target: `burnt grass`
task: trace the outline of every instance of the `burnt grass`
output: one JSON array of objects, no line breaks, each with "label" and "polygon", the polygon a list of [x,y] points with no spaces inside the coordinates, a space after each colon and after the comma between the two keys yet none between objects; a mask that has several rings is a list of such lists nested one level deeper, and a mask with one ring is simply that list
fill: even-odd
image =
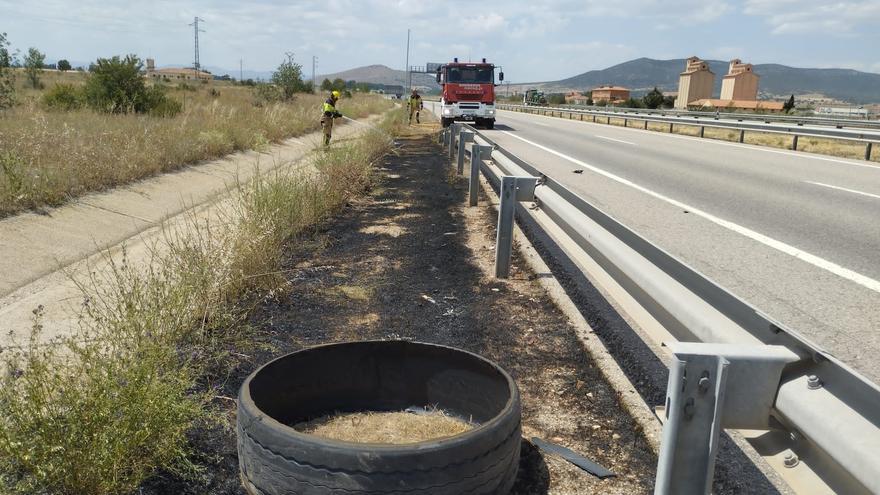
[{"label": "burnt grass", "polygon": [[[515,255],[510,280],[503,281],[492,278],[496,214],[483,195],[477,208],[466,208],[467,180],[451,176],[448,161],[433,140],[435,124],[412,127],[399,139],[397,153],[389,154],[378,167],[373,188],[309,236],[291,242],[284,255],[284,289],[263,300],[249,316],[257,348],[245,351],[235,371],[212,384],[219,422],[196,429],[190,438],[203,472],[186,477],[161,472],[142,487],[141,494],[180,493],[244,494],[238,475],[234,427],[236,398],[242,380],[259,365],[280,355],[309,346],[333,342],[374,339],[409,339],[463,348],[496,361],[515,378],[522,393],[523,417],[522,459],[514,494],[648,493],[652,490],[656,459],[637,426],[620,405],[616,391],[606,384],[571,326],[520,259]],[[556,456],[539,451],[528,439],[536,436],[567,447],[616,472],[616,477],[600,480]]]}]

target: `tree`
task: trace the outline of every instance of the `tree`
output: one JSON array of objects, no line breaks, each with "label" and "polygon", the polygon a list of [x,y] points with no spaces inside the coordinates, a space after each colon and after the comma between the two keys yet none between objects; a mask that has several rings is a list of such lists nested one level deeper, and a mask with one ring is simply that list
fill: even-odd
[{"label": "tree", "polygon": [[675,101],[675,97],[670,95],[671,96],[664,96],[663,102],[662,106],[664,107],[662,108],[673,108],[674,106]]},{"label": "tree", "polygon": [[37,89],[41,86],[40,81],[40,77],[45,59],[45,55],[35,48],[31,47],[24,59],[24,65],[27,78],[33,88]]},{"label": "tree", "polygon": [[10,68],[13,63],[13,57],[8,50],[9,43],[6,37],[6,33],[0,33],[0,109],[11,107],[15,102],[15,95],[14,76]]},{"label": "tree", "polygon": [[630,96],[623,104],[624,107],[631,108],[640,108],[642,107],[642,103],[641,101],[631,97]]},{"label": "tree", "polygon": [[148,88],[141,74],[142,64],[136,55],[127,55],[124,59],[117,56],[107,59],[98,59],[91,67],[91,72],[84,89],[84,98],[88,105],[96,110],[113,113],[146,112],[161,116],[172,116],[180,111],[180,103],[167,97],[161,85]]},{"label": "tree", "polygon": [[332,85],[332,89],[338,91],[343,92],[346,88],[346,84],[344,80],[340,78],[337,78],[333,80]]},{"label": "tree", "polygon": [[795,105],[795,99],[793,94],[792,94],[789,99],[785,102],[783,106],[783,110],[787,113],[794,109]]},{"label": "tree", "polygon": [[308,92],[309,88],[302,78],[302,66],[294,62],[291,56],[286,61],[282,62],[272,76],[271,81],[280,91],[280,95],[283,100],[289,100],[293,99],[295,93]]},{"label": "tree", "polygon": [[664,98],[663,93],[659,91],[657,87],[654,87],[651,91],[646,94],[642,99],[645,107],[649,109],[656,109],[663,105]]},{"label": "tree", "polygon": [[554,93],[549,95],[548,99],[548,103],[552,105],[554,104],[557,105],[561,104],[565,104],[565,95],[561,93]]},{"label": "tree", "polygon": [[329,79],[325,78],[322,82],[320,88],[323,91],[331,91],[333,88],[332,82]]},{"label": "tree", "polygon": [[587,106],[592,106],[594,105],[594,101],[591,96],[588,96],[586,103]]},{"label": "tree", "polygon": [[70,62],[65,59],[62,59],[57,62],[57,68],[58,70],[63,72],[64,71],[72,70],[72,66],[71,66]]}]

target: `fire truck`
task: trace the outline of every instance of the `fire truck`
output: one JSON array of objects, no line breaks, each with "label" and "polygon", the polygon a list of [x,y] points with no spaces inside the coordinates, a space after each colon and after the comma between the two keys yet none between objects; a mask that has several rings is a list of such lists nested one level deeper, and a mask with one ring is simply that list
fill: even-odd
[{"label": "fire truck", "polygon": [[[453,121],[469,121],[491,130],[494,126],[496,113],[495,106],[495,64],[487,63],[484,57],[481,63],[460,63],[456,57],[453,62],[441,65],[437,68],[436,80],[442,86],[441,109],[441,122],[444,127],[448,127]],[[499,82],[503,82],[504,74],[500,71],[498,75]]]}]

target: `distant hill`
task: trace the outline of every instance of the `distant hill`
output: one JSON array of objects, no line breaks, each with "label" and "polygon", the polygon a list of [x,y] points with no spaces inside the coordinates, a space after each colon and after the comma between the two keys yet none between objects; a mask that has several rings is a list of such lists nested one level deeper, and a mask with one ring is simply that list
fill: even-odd
[{"label": "distant hill", "polygon": [[[880,102],[880,74],[862,72],[849,69],[819,69],[797,68],[776,64],[756,64],[753,71],[760,76],[759,90],[762,95],[781,97],[793,94],[818,94],[854,103],[865,103]],[[661,60],[639,58],[604,69],[589,71],[567,79],[536,84],[547,90],[589,89],[604,84],[624,85],[636,92],[648,91],[655,86],[666,91],[677,91],[678,77],[685,67],[685,59]],[[721,79],[727,72],[729,61],[708,60],[711,70],[716,74],[714,95],[720,95]]]},{"label": "distant hill", "polygon": [[[326,78],[331,80],[340,78],[346,81],[353,80],[358,82],[387,85],[405,85],[405,71],[392,69],[383,65],[371,65],[355,68],[333,74],[319,75],[316,77],[319,82]],[[414,73],[412,76],[413,85],[417,87],[421,86],[435,90],[440,89],[433,74],[422,74]]]}]

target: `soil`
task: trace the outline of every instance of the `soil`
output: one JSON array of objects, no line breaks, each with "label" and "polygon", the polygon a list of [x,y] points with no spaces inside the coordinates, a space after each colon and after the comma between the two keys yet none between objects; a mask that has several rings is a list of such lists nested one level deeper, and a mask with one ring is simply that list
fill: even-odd
[{"label": "soil", "polygon": [[[291,243],[283,261],[289,286],[258,306],[251,319],[262,352],[249,354],[235,374],[219,384],[217,407],[230,423],[202,429],[192,435],[195,449],[212,453],[201,460],[207,470],[198,480],[183,480],[171,475],[158,476],[143,487],[142,494],[179,493],[240,494],[234,432],[235,402],[224,398],[235,397],[244,378],[259,365],[278,355],[322,343],[367,339],[409,339],[458,347],[483,355],[505,368],[516,380],[522,394],[523,414],[522,459],[514,494],[638,494],[651,492],[657,460],[636,424],[619,403],[617,394],[603,379],[569,323],[515,254],[509,280],[493,279],[496,213],[483,195],[477,208],[466,208],[467,180],[450,175],[449,162],[434,141],[436,123],[421,123],[399,137],[397,152],[387,156],[377,170],[376,183],[368,195],[349,205],[334,221],[325,224],[308,238]],[[555,455],[543,453],[528,440],[533,437],[560,444],[612,470],[618,476],[600,480]]]},{"label": "soil", "polygon": [[466,421],[449,415],[440,410],[416,413],[404,412],[405,411],[343,413],[326,416],[292,426],[298,431],[325,438],[358,443],[407,444],[450,437],[469,431],[476,426]]}]

